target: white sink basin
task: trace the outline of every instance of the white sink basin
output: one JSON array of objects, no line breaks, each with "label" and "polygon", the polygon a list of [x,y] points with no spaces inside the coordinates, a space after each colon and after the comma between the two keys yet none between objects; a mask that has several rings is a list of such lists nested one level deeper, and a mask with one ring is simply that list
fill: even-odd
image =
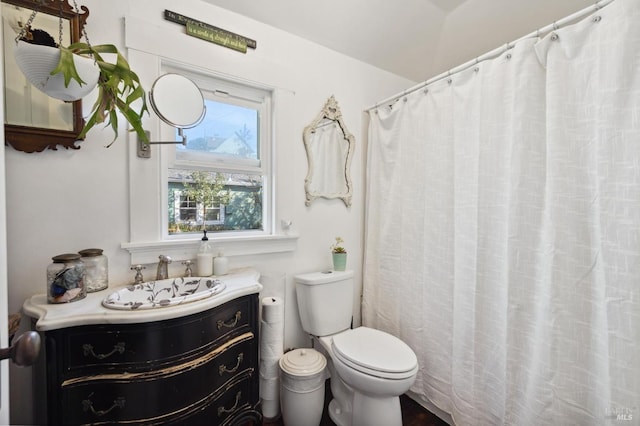
[{"label": "white sink basin", "polygon": [[174,278],[147,282],[126,287],[112,293],[102,301],[102,305],[110,309],[129,310],[154,309],[192,302],[213,296],[222,292],[226,287],[225,283],[212,277],[187,277],[183,278]]}]

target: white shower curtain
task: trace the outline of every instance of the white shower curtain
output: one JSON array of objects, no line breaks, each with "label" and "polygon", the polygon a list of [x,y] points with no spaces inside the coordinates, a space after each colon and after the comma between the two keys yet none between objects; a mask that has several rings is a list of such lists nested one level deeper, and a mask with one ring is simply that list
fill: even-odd
[{"label": "white shower curtain", "polygon": [[522,41],[496,59],[490,60],[399,99],[392,108],[382,107],[370,113],[363,307],[363,324],[389,331],[406,341],[418,355],[420,369],[412,393],[450,414],[457,425],[573,425],[640,424],[640,1],[616,0],[587,19],[542,38]]}]

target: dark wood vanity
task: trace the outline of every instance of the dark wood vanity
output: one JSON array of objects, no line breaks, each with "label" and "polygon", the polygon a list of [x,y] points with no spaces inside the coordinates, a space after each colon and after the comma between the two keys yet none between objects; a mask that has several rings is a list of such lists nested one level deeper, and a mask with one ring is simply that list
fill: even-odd
[{"label": "dark wood vanity", "polygon": [[262,418],[259,409],[258,340],[258,292],[240,296],[203,311],[180,317],[148,322],[77,325],[40,331],[44,349],[34,371],[34,400],[37,424],[61,425],[82,424],[105,424],[230,425],[261,424]]}]

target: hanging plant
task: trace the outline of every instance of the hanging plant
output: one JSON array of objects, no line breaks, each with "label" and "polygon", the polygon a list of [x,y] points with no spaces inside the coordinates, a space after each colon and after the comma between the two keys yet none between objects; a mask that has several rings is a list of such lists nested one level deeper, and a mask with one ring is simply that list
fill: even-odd
[{"label": "hanging plant", "polygon": [[35,87],[49,96],[67,102],[71,102],[81,99],[92,91],[96,87],[100,75],[100,71],[96,62],[93,58],[88,58],[76,55],[72,59],[79,79],[65,81],[64,75],[60,73],[52,75],[52,71],[58,67],[62,57],[62,52],[48,34],[41,30],[33,30],[33,34],[40,34],[37,38],[39,43],[24,38],[17,41],[14,50],[17,65],[25,76]]},{"label": "hanging plant", "polygon": [[[118,137],[118,111],[123,115],[141,140],[148,142],[148,138],[142,125],[142,115],[147,111],[146,94],[136,73],[132,71],[126,59],[113,44],[92,45],[88,42],[77,42],[65,47],[61,43],[56,43],[52,36],[45,31],[31,28],[31,23],[37,12],[35,9],[26,25],[16,39],[16,61],[21,70],[33,85],[48,95],[66,101],[73,101],[85,96],[97,86],[98,96],[92,107],[90,115],[78,137],[82,140],[94,126],[103,123],[114,131],[114,139],[108,146],[112,145]],[[116,54],[116,63],[105,61],[103,54]],[[88,40],[86,33],[83,29],[84,38]],[[134,103],[139,105],[136,109]]]},{"label": "hanging plant", "polygon": [[[137,74],[132,71],[127,61],[114,45],[108,44],[93,46],[83,42],[78,42],[65,47],[59,47],[61,53],[58,65],[50,74],[54,75],[61,73],[64,77],[65,83],[67,87],[73,78],[79,85],[83,83],[82,79],[78,73],[74,56],[92,56],[100,70],[97,86],[98,90],[98,97],[93,105],[91,114],[78,138],[86,136],[87,132],[97,124],[105,123],[111,126],[115,134],[113,142],[118,138],[118,110],[125,117],[139,137],[144,141],[148,142],[142,123],[142,116],[147,109],[146,94],[141,85]],[[102,54],[117,54],[117,59],[115,63],[108,62],[103,59]],[[132,104],[137,101],[141,101],[139,109],[134,109]]]}]

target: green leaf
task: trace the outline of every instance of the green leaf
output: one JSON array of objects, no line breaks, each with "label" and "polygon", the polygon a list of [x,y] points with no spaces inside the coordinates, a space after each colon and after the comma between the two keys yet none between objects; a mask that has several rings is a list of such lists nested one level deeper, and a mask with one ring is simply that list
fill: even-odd
[{"label": "green leaf", "polygon": [[[126,118],[132,128],[145,143],[149,141],[142,124],[142,116],[148,112],[145,92],[140,83],[138,75],[132,71],[126,59],[113,44],[109,44],[90,46],[86,43],[78,42],[65,47],[60,47],[60,61],[51,74],[63,73],[66,87],[72,79],[81,84],[86,84],[79,76],[75,67],[74,54],[93,57],[100,70],[100,77],[98,83],[98,96],[92,107],[90,116],[78,137],[80,139],[84,139],[89,131],[97,124],[105,122],[105,127],[110,127],[114,133],[114,139],[106,146],[110,146],[118,139],[118,111]],[[104,60],[101,54],[116,54],[116,62],[112,63]],[[131,105],[135,102],[142,102],[138,112]]]},{"label": "green leaf", "polygon": [[65,85],[65,87],[68,87],[71,80],[72,79],[76,80],[79,85],[86,84],[86,82],[82,80],[77,71],[74,60],[74,54],[68,49],[60,46],[60,58],[58,63],[55,69],[51,71],[50,75],[55,75],[59,73],[63,74]]}]

